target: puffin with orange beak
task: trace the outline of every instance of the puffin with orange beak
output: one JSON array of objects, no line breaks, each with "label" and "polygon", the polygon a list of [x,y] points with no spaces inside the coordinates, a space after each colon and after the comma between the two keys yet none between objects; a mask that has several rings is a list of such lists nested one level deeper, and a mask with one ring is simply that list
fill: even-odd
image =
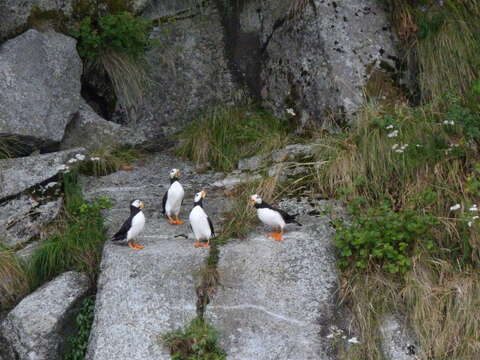
[{"label": "puffin with orange beak", "polygon": [[268,235],[267,237],[271,237],[278,241],[283,241],[283,231],[287,223],[295,223],[299,226],[303,226],[294,218],[299,214],[291,215],[280,209],[273,207],[267,203],[263,201],[259,195],[255,194],[251,196],[251,201],[254,206],[257,210],[257,215],[260,221],[266,225],[272,227],[277,230]]},{"label": "puffin with orange beak", "polygon": [[179,225],[185,223],[179,217],[181,206],[183,202],[184,196],[184,191],[183,186],[179,183],[180,171],[177,169],[172,169],[169,174],[170,178],[170,186],[163,198],[162,203],[162,211],[164,215],[166,215],[170,224]]},{"label": "puffin with orange beak", "polygon": [[145,223],[145,217],[142,211],[144,204],[139,200],[133,200],[130,205],[130,215],[126,221],[123,224],[119,231],[113,236],[112,241],[116,242],[119,241],[127,241],[129,247],[136,250],[144,249],[144,246],[138,244],[133,241],[139,234],[143,231]]},{"label": "puffin with orange beak", "polygon": [[209,247],[209,243],[210,239],[214,237],[215,234],[212,222],[206,213],[203,208],[203,200],[206,196],[206,192],[207,191],[203,190],[195,194],[194,201],[194,206],[190,213],[189,218],[190,224],[196,240],[195,247]]}]

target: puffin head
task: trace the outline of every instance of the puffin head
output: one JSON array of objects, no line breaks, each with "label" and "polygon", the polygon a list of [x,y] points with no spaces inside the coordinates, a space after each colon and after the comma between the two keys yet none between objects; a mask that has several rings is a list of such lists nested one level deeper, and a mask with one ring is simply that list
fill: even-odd
[{"label": "puffin head", "polygon": [[170,179],[174,180],[172,179],[178,179],[180,176],[180,170],[175,168],[171,170],[169,174],[170,178]]},{"label": "puffin head", "polygon": [[201,202],[205,197],[207,193],[205,190],[203,190],[195,194],[194,201],[195,204],[200,203],[201,203]]},{"label": "puffin head", "polygon": [[262,198],[257,194],[253,194],[255,195],[251,195],[251,201],[253,205],[258,205],[256,204],[260,205],[262,202]]},{"label": "puffin head", "polygon": [[143,209],[144,207],[144,206],[143,202],[137,199],[131,202],[131,207],[134,207],[139,209]]}]

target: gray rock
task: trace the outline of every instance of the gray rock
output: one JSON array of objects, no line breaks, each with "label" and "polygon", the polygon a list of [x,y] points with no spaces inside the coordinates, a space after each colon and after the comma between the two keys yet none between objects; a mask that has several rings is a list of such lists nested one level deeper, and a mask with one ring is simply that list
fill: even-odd
[{"label": "gray rock", "polygon": [[261,175],[257,174],[253,174],[239,173],[234,172],[229,174],[223,179],[217,181],[213,183],[213,187],[224,188],[228,190],[231,189],[240,184],[249,182],[261,179]]},{"label": "gray rock", "polygon": [[238,169],[243,171],[244,170],[252,171],[257,170],[264,166],[265,161],[266,157],[261,155],[256,155],[252,157],[239,160],[238,165]]},{"label": "gray rock", "polygon": [[77,154],[84,155],[85,149],[81,148],[71,149],[71,150],[20,158],[0,160],[0,199],[18,194],[30,188],[35,185],[43,182],[53,177],[68,168],[67,164],[68,160],[74,158]]},{"label": "gray rock", "polygon": [[34,30],[29,30],[23,34],[8,41],[0,47],[0,134],[6,134],[17,137],[27,144],[31,138],[46,145],[62,141],[66,125],[77,111],[80,104],[80,96],[82,64],[76,50],[76,41],[72,38],[53,32],[40,33]]},{"label": "gray rock", "polygon": [[261,91],[264,104],[272,109],[276,115],[285,118],[292,117],[285,111],[292,107],[295,119],[304,125],[310,122],[320,122],[327,126],[328,119],[334,115],[351,117],[363,101],[363,89],[368,80],[371,70],[379,68],[381,63],[395,66],[391,59],[397,57],[393,33],[387,15],[380,2],[373,0],[348,0],[337,2],[319,0],[307,1],[268,0],[260,2],[249,2],[240,14],[240,32],[258,35],[266,62],[263,62],[259,77],[264,85]]},{"label": "gray rock", "polygon": [[0,244],[9,247],[15,247],[26,243],[36,236],[40,235],[43,228],[54,220],[59,214],[62,204],[62,198],[42,203],[25,194],[0,205],[0,232],[2,235],[0,238]]},{"label": "gray rock", "polygon": [[419,350],[411,330],[395,316],[389,315],[383,318],[380,322],[380,332],[382,336],[382,349],[387,359],[392,360],[414,360],[419,358]]},{"label": "gray rock", "polygon": [[[128,216],[128,207],[131,200],[135,198],[141,199],[145,204],[146,227],[144,233],[137,241],[146,247],[138,252],[126,247],[107,243],[104,249],[98,285],[94,322],[89,343],[87,359],[94,360],[126,359],[133,360],[155,360],[170,359],[169,351],[161,341],[161,336],[174,329],[184,326],[196,316],[196,278],[208,252],[205,248],[193,248],[194,238],[174,237],[180,234],[189,234],[190,230],[189,225],[173,226],[167,223],[161,212],[161,203],[163,195],[169,185],[168,174],[170,168],[179,168],[182,174],[181,182],[185,188],[186,196],[180,217],[186,219],[191,208],[194,193],[202,188],[211,189],[209,185],[218,178],[211,174],[196,174],[194,167],[168,155],[161,154],[148,159],[143,166],[135,166],[132,171],[122,171],[97,179],[85,178],[85,190],[87,198],[95,199],[99,196],[107,196],[114,200],[115,206],[105,212],[109,233],[114,233]],[[216,227],[221,220],[220,213],[228,209],[228,204],[216,191],[209,191],[204,205]]]},{"label": "gray rock", "polygon": [[291,144],[280,149],[273,151],[271,157],[273,162],[278,163],[280,162],[291,161],[298,159],[300,160],[306,157],[311,157],[314,153],[314,144]]},{"label": "gray rock", "polygon": [[162,45],[152,50],[148,55],[148,59],[152,72],[153,84],[145,100],[144,114],[138,120],[139,125],[144,129],[147,136],[158,141],[158,135],[168,136],[177,131],[189,121],[195,118],[204,110],[212,105],[232,103],[235,90],[227,65],[223,47],[224,41],[223,30],[218,12],[213,5],[200,9],[196,8],[195,1],[186,0],[182,1],[172,0],[154,2],[143,12],[147,17],[155,19],[168,17],[172,20],[155,29],[152,33],[152,37],[159,40]]},{"label": "gray rock", "polygon": [[14,33],[19,31],[23,31],[27,23],[28,18],[31,14],[32,10],[36,8],[47,11],[52,10],[60,11],[69,16],[72,12],[72,7],[76,0],[25,0],[21,1],[15,0],[3,0],[0,3],[0,38],[9,36]]},{"label": "gray rock", "polygon": [[61,149],[69,149],[81,146],[90,151],[94,151],[107,148],[113,148],[124,145],[129,146],[135,146],[143,143],[146,139],[142,131],[126,127],[104,119],[97,114],[89,105],[84,102],[81,105],[78,113],[67,126],[64,137],[61,144]]},{"label": "gray rock", "polygon": [[71,325],[72,317],[80,301],[86,294],[89,288],[89,281],[87,276],[76,272],[68,272],[59,276],[22,300],[6,317],[0,326],[0,351],[7,359],[30,360],[53,360],[60,359],[64,348],[66,336]]},{"label": "gray rock", "polygon": [[282,244],[265,237],[266,230],[257,231],[245,241],[233,241],[221,248],[218,270],[221,277],[221,285],[217,293],[207,308],[206,316],[220,332],[220,343],[227,352],[228,358],[234,360],[288,360],[325,360],[334,358],[332,346],[326,338],[322,336],[333,322],[335,305],[335,294],[338,284],[333,247],[331,241],[333,233],[326,217],[300,216],[299,221],[303,223],[304,227],[289,226]]}]

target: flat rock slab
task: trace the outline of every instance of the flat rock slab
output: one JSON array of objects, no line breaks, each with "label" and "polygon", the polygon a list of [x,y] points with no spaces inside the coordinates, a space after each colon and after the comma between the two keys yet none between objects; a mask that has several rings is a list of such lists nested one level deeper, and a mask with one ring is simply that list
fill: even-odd
[{"label": "flat rock slab", "polygon": [[78,154],[85,155],[85,149],[81,148],[77,148],[69,150],[27,157],[0,160],[0,199],[16,195],[28,189],[53,177],[65,169],[67,162]]},{"label": "flat rock slab", "polygon": [[[186,219],[193,203],[193,194],[201,188],[206,188],[218,178],[211,175],[195,174],[194,168],[168,155],[158,155],[136,166],[133,171],[122,171],[97,179],[91,178],[85,179],[87,197],[92,199],[101,196],[107,196],[115,201],[115,205],[105,213],[110,233],[114,233],[128,216],[130,200],[141,199],[145,204],[146,225],[144,234],[137,241],[146,247],[138,252],[125,246],[107,243],[104,249],[99,279],[94,322],[89,344],[87,359],[92,360],[157,360],[170,359],[169,351],[161,342],[161,336],[174,329],[184,326],[196,316],[196,277],[208,253],[206,248],[193,248],[193,238],[174,237],[180,234],[189,234],[189,225],[171,226],[161,214],[161,203],[163,195],[169,185],[168,173],[171,168],[179,168],[182,174],[181,181],[185,189],[186,195],[180,218]],[[221,202],[220,194],[209,193],[205,201],[206,209],[212,216],[213,223],[217,225],[220,219],[215,212],[225,210],[226,203]]]},{"label": "flat rock slab", "polygon": [[334,255],[331,240],[333,232],[326,218],[303,216],[298,219],[304,223],[303,227],[290,226],[283,243],[279,243],[265,237],[266,232],[252,236],[244,241],[235,241],[222,247],[218,269],[221,280],[221,285],[216,295],[207,308],[206,316],[220,332],[222,346],[227,352],[229,360],[326,360],[332,358],[329,343],[322,334],[332,322],[335,305],[335,292],[338,286]]},{"label": "flat rock slab", "polygon": [[89,288],[89,281],[87,276],[76,272],[66,272],[43,286],[25,298],[9,313],[0,326],[0,355],[7,359],[30,360],[54,360],[61,359],[62,350],[65,343],[65,332],[72,320],[73,313],[80,301],[86,294]]}]

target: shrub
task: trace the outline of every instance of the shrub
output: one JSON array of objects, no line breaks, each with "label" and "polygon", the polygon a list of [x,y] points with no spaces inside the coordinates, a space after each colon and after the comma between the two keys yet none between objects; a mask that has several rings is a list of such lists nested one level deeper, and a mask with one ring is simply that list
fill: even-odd
[{"label": "shrub", "polygon": [[80,310],[75,319],[75,323],[76,331],[74,336],[69,337],[68,342],[70,347],[68,353],[64,356],[64,360],[84,360],[87,350],[89,337],[94,318],[95,298],[94,296],[89,296],[83,300]]},{"label": "shrub", "polygon": [[351,207],[353,217],[352,224],[347,226],[337,222],[337,232],[335,238],[335,243],[339,249],[339,267],[346,268],[351,264],[360,269],[365,269],[374,264],[380,264],[388,273],[405,273],[411,266],[410,254],[413,247],[416,242],[430,250],[434,247],[433,238],[430,228],[437,223],[436,217],[422,214],[408,209],[395,213],[387,203],[371,208],[364,212],[357,206]]},{"label": "shrub", "polygon": [[196,318],[189,324],[185,330],[176,330],[162,337],[164,342],[169,348],[173,360],[222,360],[226,359],[226,354],[217,344],[217,331],[202,319]]},{"label": "shrub", "polygon": [[34,287],[38,286],[65,271],[73,270],[88,273],[93,283],[101,256],[102,245],[106,239],[106,235],[101,210],[110,206],[110,201],[104,197],[92,202],[88,202],[83,199],[82,192],[75,173],[64,174],[65,200],[65,216],[57,231],[48,237],[41,247],[34,252],[31,259],[30,270]]},{"label": "shrub", "polygon": [[2,315],[2,311],[7,310],[29,292],[29,280],[27,268],[21,260],[17,258],[12,250],[4,248],[0,245],[0,315]]}]

